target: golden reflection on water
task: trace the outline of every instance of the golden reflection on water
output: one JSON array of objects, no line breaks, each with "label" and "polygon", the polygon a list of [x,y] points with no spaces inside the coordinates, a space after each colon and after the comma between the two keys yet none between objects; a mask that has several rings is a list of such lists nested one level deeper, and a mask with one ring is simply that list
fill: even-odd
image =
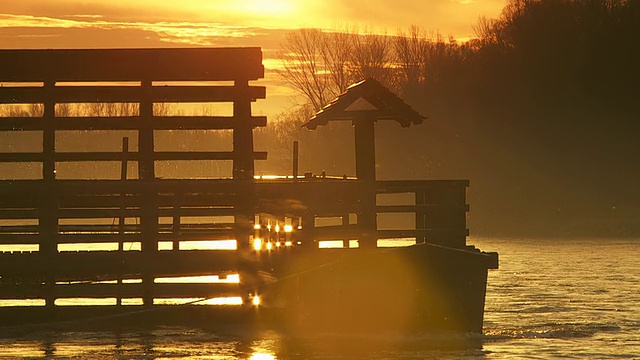
[{"label": "golden reflection on water", "polygon": [[276,358],[274,355],[266,353],[255,353],[248,359],[253,360],[275,360]]},{"label": "golden reflection on water", "polygon": [[[188,304],[201,305],[224,306],[235,306],[242,305],[243,301],[242,297],[236,296],[218,297],[208,299],[204,298],[162,298],[154,299],[154,305],[175,305]],[[185,277],[172,277],[156,278],[153,283],[164,283],[221,284],[235,284],[240,283],[240,278],[239,274],[230,274],[226,275],[212,275]],[[59,298],[55,300],[55,306],[114,306],[118,303],[116,298],[111,297],[109,298]],[[42,307],[46,305],[45,299],[0,299],[0,307],[18,307],[23,306]],[[143,298],[122,298],[121,304],[125,306],[134,306],[143,305]],[[142,279],[125,279],[121,282],[127,284],[142,283]],[[116,284],[117,280],[109,280],[92,282],[95,284]],[[57,282],[57,284],[72,285],[76,283],[81,284],[85,282]]]},{"label": "golden reflection on water", "polygon": [[284,357],[277,355],[283,340],[279,334],[271,331],[251,332],[244,334],[230,332],[214,333],[197,329],[181,327],[161,327],[140,331],[94,332],[70,331],[50,332],[44,329],[36,330],[28,335],[11,337],[6,333],[0,333],[0,359],[41,358],[57,358],[103,359],[107,360],[141,358],[158,360],[163,359],[210,359],[223,360],[230,359],[273,360]]},{"label": "golden reflection on water", "polygon": [[237,241],[230,239],[228,240],[199,241],[181,241],[179,245],[179,250],[237,250]]},{"label": "golden reflection on water", "polygon": [[116,298],[59,298],[54,301],[56,306],[114,306],[118,303]]},{"label": "golden reflection on water", "polygon": [[[231,297],[199,298],[157,298],[153,300],[154,305],[183,305],[185,304],[219,306],[238,306],[244,303],[243,298],[239,296]],[[118,303],[116,298],[59,298],[54,301],[56,306],[114,306]],[[0,307],[21,307],[25,306],[38,307],[44,307],[46,304],[44,299],[0,299]],[[143,305],[143,298],[122,298],[120,303],[124,306],[136,306]],[[253,299],[254,305],[259,305],[260,300]],[[258,304],[254,304],[257,300]]]},{"label": "golden reflection on water", "polygon": [[45,306],[45,300],[43,299],[0,299],[0,307],[5,307],[26,306]]},{"label": "golden reflection on water", "polygon": [[35,252],[39,251],[40,244],[4,244],[0,246],[0,252]]},{"label": "golden reflection on water", "polygon": [[153,300],[154,305],[172,305],[191,304],[200,305],[233,306],[242,305],[243,301],[242,297],[217,297],[215,298],[206,299],[200,298],[157,298]]},{"label": "golden reflection on water", "polygon": [[42,344],[35,342],[29,343],[21,343],[16,346],[0,346],[0,358],[5,359],[29,359],[40,358],[47,355],[47,351],[44,350]]},{"label": "golden reflection on water", "polygon": [[240,283],[240,278],[239,274],[230,274],[225,277],[218,275],[197,276],[187,277],[173,277],[157,278],[153,281],[156,283]]}]

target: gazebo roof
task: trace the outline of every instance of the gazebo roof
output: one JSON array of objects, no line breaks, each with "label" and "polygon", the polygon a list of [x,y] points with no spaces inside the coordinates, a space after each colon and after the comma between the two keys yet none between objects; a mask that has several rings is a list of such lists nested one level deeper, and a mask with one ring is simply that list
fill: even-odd
[{"label": "gazebo roof", "polygon": [[363,115],[373,118],[374,121],[382,119],[387,120],[395,120],[403,127],[408,127],[411,125],[419,125],[427,118],[418,113],[410,106],[384,86],[374,79],[370,78],[354,84],[327,105],[317,113],[303,126],[313,130],[320,125],[326,125],[329,121],[338,120],[350,120]]}]

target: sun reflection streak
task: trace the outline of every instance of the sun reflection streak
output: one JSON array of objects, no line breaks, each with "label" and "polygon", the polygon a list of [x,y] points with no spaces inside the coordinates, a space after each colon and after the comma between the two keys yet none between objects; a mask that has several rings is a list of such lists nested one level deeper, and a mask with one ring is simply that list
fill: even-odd
[{"label": "sun reflection streak", "polygon": [[274,355],[266,353],[255,353],[248,359],[253,360],[275,360],[276,358]]}]

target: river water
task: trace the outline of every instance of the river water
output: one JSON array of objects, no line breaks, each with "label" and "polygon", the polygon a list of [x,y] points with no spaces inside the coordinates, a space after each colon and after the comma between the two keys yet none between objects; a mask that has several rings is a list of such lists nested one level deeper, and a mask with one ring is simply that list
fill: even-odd
[{"label": "river water", "polygon": [[445,359],[585,359],[640,358],[640,239],[605,240],[499,239],[472,239],[468,242],[486,251],[500,252],[500,270],[490,271],[486,303],[484,335],[419,334],[386,334],[364,335],[319,334],[311,336],[286,335],[271,331],[247,331],[240,328],[212,331],[179,327],[164,327],[151,330],[123,332],[51,332],[35,329],[29,332],[0,329],[0,358],[105,359]]}]

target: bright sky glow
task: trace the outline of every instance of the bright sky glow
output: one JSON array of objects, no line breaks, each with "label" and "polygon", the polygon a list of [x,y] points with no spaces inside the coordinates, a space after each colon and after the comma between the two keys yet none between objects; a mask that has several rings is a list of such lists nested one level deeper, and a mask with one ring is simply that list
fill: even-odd
[{"label": "bright sky glow", "polygon": [[229,28],[239,31],[251,29],[289,29],[303,27],[315,27],[332,28],[355,25],[373,28],[385,28],[390,32],[413,25],[455,36],[469,36],[472,32],[472,26],[480,15],[496,17],[504,5],[506,0],[397,0],[393,3],[364,0],[328,0],[322,1],[300,0],[247,0],[243,1],[229,0],[177,0],[139,0],[135,1],[121,0],[59,0],[54,2],[47,0],[22,0],[4,2],[0,14],[0,28],[22,27],[22,32],[28,33],[30,27],[47,27],[70,28],[95,26],[113,28],[132,26],[139,28],[147,28],[153,31],[182,28],[185,34],[191,32],[200,33],[203,28],[217,28],[226,34]]},{"label": "bright sky glow", "polygon": [[232,8],[236,13],[243,14],[252,14],[267,17],[288,17],[296,14],[297,7],[295,1],[279,0],[255,0],[251,1],[233,2]]},{"label": "bright sky glow", "polygon": [[295,92],[282,84],[272,70],[280,64],[272,58],[288,30],[305,27],[329,29],[359,28],[381,33],[394,34],[399,30],[406,30],[412,25],[416,25],[428,32],[438,32],[445,37],[452,36],[461,40],[469,39],[474,35],[473,26],[480,16],[497,17],[507,0],[397,0],[393,2],[362,0],[325,0],[321,1],[303,0],[135,0],[18,0],[14,1],[4,0],[0,9],[0,48],[119,48],[142,47],[184,47],[199,46],[232,47],[257,46],[263,49],[266,78],[260,83],[268,87],[268,98],[254,105],[254,113],[261,115],[272,115],[293,106]]}]

